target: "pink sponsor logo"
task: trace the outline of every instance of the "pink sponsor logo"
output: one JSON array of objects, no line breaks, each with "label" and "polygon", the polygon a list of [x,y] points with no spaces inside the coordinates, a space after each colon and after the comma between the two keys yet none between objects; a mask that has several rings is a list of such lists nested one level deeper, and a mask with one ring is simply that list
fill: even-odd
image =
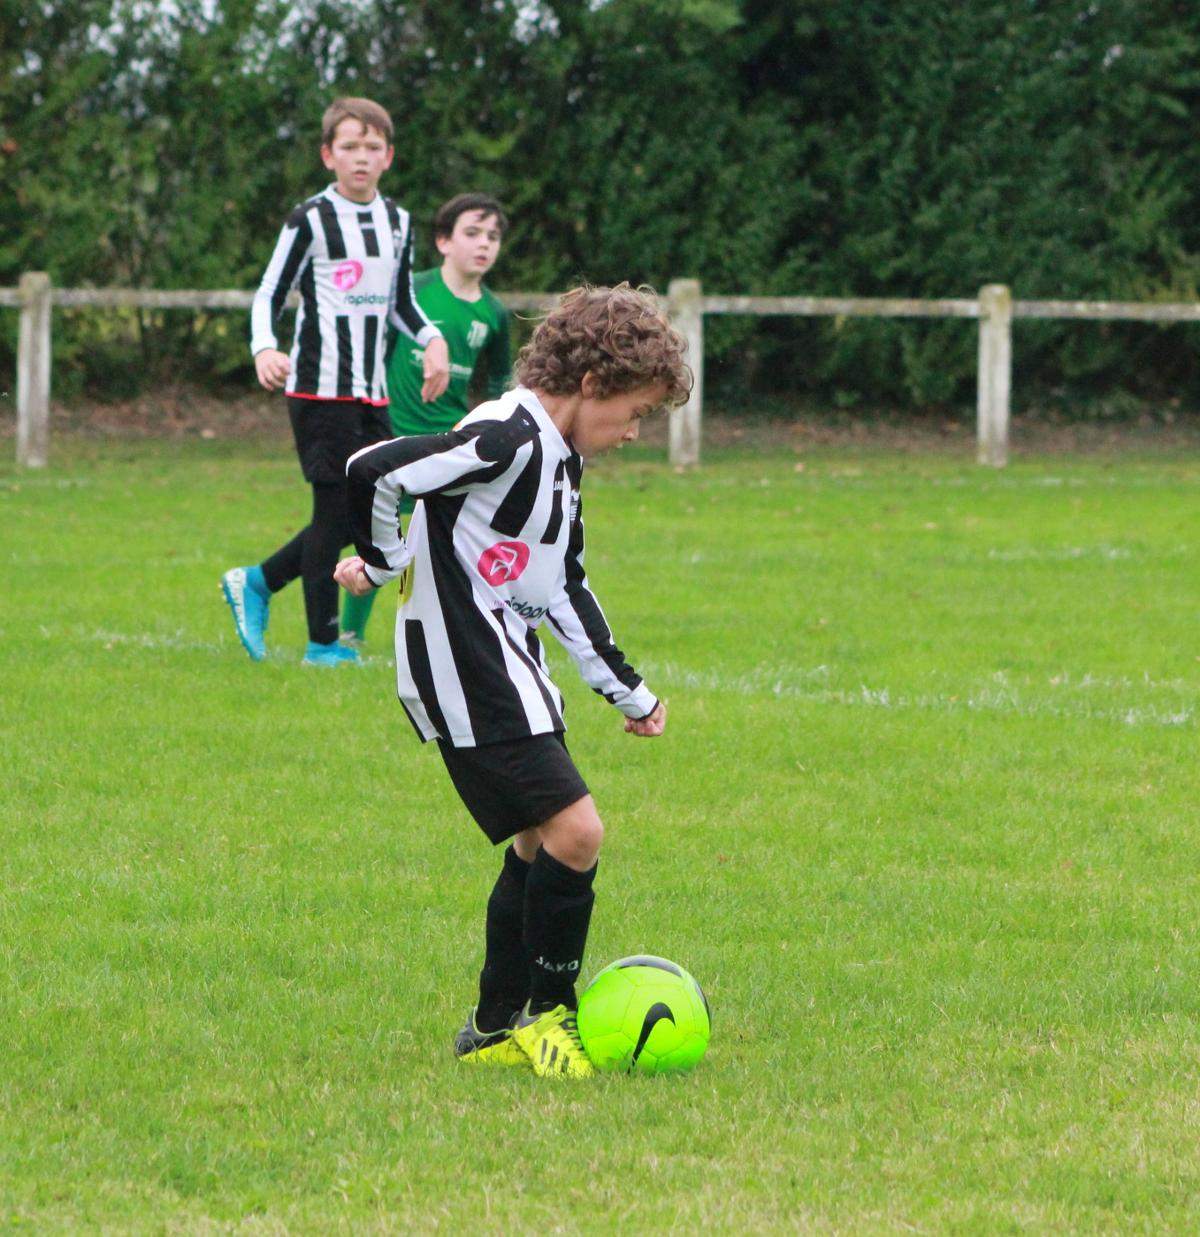
[{"label": "pink sponsor logo", "polygon": [[361,278],[363,273],[363,266],[358,260],[347,260],[338,265],[333,272],[333,283],[338,290],[345,291],[355,286]]},{"label": "pink sponsor logo", "polygon": [[494,587],[516,580],[524,571],[529,561],[530,549],[526,544],[518,541],[502,541],[486,549],[481,556],[478,563],[478,570],[485,580]]}]

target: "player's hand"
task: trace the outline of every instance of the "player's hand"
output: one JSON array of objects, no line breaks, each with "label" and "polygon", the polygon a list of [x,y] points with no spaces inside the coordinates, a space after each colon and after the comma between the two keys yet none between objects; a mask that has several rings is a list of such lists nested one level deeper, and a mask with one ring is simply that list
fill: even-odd
[{"label": "player's hand", "polygon": [[448,349],[445,339],[437,336],[426,345],[423,355],[423,372],[424,380],[421,392],[422,402],[430,402],[438,398],[448,388],[450,377],[450,367]]},{"label": "player's hand", "polygon": [[360,597],[372,592],[375,586],[366,574],[364,560],[358,556],[351,556],[339,561],[333,573],[336,583],[353,595]]},{"label": "player's hand", "polygon": [[277,390],[283,387],[290,372],[290,361],[286,354],[275,349],[268,348],[260,351],[253,357],[259,382],[266,390]]},{"label": "player's hand", "polygon": [[664,733],[666,721],[666,705],[665,701],[660,700],[654,710],[646,718],[638,719],[626,718],[624,727],[626,732],[643,737],[658,737]]}]

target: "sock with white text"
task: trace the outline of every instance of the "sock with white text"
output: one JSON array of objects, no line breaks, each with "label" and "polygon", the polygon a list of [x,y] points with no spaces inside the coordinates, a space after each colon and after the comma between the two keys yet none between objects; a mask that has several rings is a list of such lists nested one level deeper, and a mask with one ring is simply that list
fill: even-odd
[{"label": "sock with white text", "polygon": [[594,900],[593,883],[597,868],[595,864],[588,872],[578,872],[555,859],[542,847],[537,851],[526,881],[524,912],[524,939],[529,961],[530,1013],[540,1013],[562,1003],[573,1010],[576,1006],[575,983],[579,976]]}]

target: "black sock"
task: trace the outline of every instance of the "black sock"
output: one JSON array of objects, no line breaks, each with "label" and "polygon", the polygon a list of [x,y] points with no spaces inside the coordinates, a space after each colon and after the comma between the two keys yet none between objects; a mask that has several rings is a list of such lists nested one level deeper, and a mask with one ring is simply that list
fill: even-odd
[{"label": "black sock", "polygon": [[523,941],[523,926],[526,883],[531,864],[521,859],[511,844],[505,851],[503,866],[488,900],[486,922],[486,955],[479,982],[480,993],[475,1025],[479,1031],[497,1030],[507,1025],[514,1013],[522,1008],[529,996],[529,969]]},{"label": "black sock", "polygon": [[339,633],[338,604],[338,586],[332,577],[342,549],[349,541],[346,486],[344,482],[339,484],[313,484],[313,517],[305,535],[302,551],[302,579],[310,641],[324,644],[337,640]]},{"label": "black sock", "polygon": [[269,591],[274,594],[301,575],[303,546],[307,528],[294,535],[292,539],[263,561],[260,566]]},{"label": "black sock", "polygon": [[576,1007],[575,983],[580,971],[594,899],[593,884],[597,866],[586,872],[578,872],[555,859],[542,847],[537,851],[526,881],[524,925],[525,945],[529,956],[530,1011],[537,1014],[562,1003],[572,1009]]}]

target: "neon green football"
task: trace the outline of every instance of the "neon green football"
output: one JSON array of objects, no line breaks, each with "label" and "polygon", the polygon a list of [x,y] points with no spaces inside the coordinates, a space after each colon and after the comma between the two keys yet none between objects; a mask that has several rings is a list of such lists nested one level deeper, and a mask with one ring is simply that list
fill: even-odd
[{"label": "neon green football", "polygon": [[653,1074],[693,1069],[705,1053],[710,1035],[710,1014],[707,1000],[697,981],[679,964],[652,955],[638,955],[616,961],[599,972],[579,999],[577,1025],[587,1055],[598,1070]]}]

